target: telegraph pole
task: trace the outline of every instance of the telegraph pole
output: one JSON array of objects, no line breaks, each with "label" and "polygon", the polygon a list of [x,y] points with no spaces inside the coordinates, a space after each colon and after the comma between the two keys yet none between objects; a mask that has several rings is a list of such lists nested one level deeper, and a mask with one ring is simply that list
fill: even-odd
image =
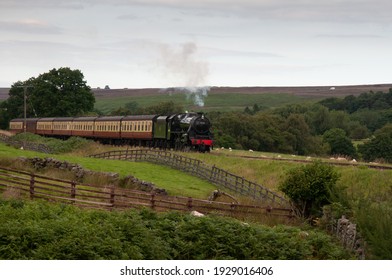
[{"label": "telegraph pole", "polygon": [[24,119],[23,124],[24,128],[23,130],[26,134],[27,128],[27,88],[31,88],[34,86],[28,85],[24,85],[22,86],[17,86],[15,87],[23,88],[24,110]]},{"label": "telegraph pole", "polygon": [[26,117],[27,115],[27,108],[26,103],[27,97],[26,95],[27,87],[26,85],[22,88],[24,88],[24,133],[26,133],[27,119],[26,121],[27,117]]}]

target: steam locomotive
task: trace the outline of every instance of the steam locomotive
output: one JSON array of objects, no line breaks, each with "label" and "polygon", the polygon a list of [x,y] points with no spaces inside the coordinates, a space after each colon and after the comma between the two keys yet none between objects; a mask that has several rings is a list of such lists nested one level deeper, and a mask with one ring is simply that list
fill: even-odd
[{"label": "steam locomotive", "polygon": [[181,113],[170,115],[141,115],[119,116],[90,117],[40,118],[14,119],[10,121],[10,131],[15,133],[28,132],[45,136],[68,138],[66,137],[76,136],[88,138],[111,144],[124,144],[165,148],[180,150],[196,150],[202,152],[208,152],[213,146],[213,136],[210,130],[211,126],[210,120],[201,113]]}]

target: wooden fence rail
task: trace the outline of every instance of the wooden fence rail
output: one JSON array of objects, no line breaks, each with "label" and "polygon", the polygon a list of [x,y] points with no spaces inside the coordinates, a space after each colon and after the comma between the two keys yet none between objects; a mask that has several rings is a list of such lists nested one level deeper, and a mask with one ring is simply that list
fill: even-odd
[{"label": "wooden fence rail", "polygon": [[186,172],[198,177],[206,180],[218,186],[238,194],[248,196],[256,200],[264,201],[269,204],[287,207],[291,204],[282,196],[257,183],[245,179],[244,177],[238,176],[215,166],[208,165],[201,161],[200,160],[187,157],[166,151],[156,150],[136,149],[138,150],[124,150],[112,151],[89,156],[97,159],[98,158],[123,160],[140,161],[145,161],[168,166],[172,168]]},{"label": "wooden fence rail", "polygon": [[21,171],[4,168],[0,168],[0,189],[3,193],[3,196],[10,196],[17,197],[21,196],[28,197],[32,199],[42,198],[51,201],[73,204],[77,206],[110,210],[115,209],[140,208],[145,207],[160,211],[176,210],[179,211],[197,211],[205,214],[212,213],[228,216],[241,216],[254,217],[258,219],[262,216],[276,216],[286,218],[291,218],[294,214],[291,208],[274,208],[269,206],[265,207],[254,205],[247,205],[219,202],[215,202],[187,197],[180,197],[168,196],[134,190],[125,189],[112,186],[108,186],[102,187],[84,184],[79,184],[73,181],[61,180]]}]

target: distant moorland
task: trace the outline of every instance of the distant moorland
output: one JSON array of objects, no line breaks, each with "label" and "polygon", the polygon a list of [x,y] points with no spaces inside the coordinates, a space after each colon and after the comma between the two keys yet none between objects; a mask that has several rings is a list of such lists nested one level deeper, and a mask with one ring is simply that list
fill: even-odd
[{"label": "distant moorland", "polygon": [[[209,87],[208,96],[204,97],[205,106],[201,107],[194,105],[193,96],[184,90],[172,88],[163,89],[155,88],[133,89],[93,89],[96,100],[95,108],[106,114],[130,102],[135,102],[141,107],[150,106],[160,102],[169,101],[183,104],[186,109],[190,110],[215,111],[243,110],[247,106],[252,106],[257,103],[262,106],[271,108],[294,103],[302,103],[309,100],[316,101],[329,97],[343,97],[348,95],[352,95],[356,96],[362,93],[372,91],[376,92],[379,91],[388,92],[389,88],[392,88],[392,84],[379,84],[375,85],[328,86],[288,87]],[[0,88],[0,102],[8,98],[9,88]]]}]

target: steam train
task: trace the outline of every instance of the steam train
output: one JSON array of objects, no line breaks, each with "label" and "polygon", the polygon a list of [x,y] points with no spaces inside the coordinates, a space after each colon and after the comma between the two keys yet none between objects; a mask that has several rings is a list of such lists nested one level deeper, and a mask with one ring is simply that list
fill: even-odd
[{"label": "steam train", "polygon": [[14,119],[10,121],[10,131],[15,133],[28,132],[45,136],[68,138],[66,137],[76,136],[88,138],[111,144],[124,144],[174,149],[179,150],[188,149],[196,150],[202,152],[210,151],[213,145],[213,136],[210,130],[211,126],[210,120],[200,113],[182,113],[170,115],[144,115],[89,117],[40,118]]}]

